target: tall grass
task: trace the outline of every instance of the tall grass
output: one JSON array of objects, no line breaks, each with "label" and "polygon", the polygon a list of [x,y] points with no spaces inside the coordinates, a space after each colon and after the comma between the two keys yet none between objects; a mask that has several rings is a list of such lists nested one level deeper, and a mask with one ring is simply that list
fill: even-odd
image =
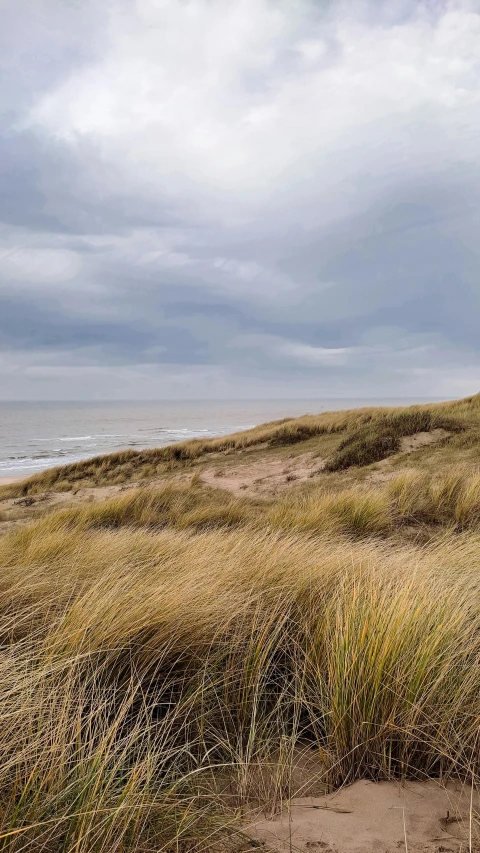
[{"label": "tall grass", "polygon": [[396,517],[406,521],[454,527],[457,531],[469,528],[477,529],[480,527],[480,470],[468,470],[461,466],[452,466],[439,473],[409,471],[397,477],[388,484],[386,493]]},{"label": "tall grass", "polygon": [[372,484],[334,487],[330,480],[328,486],[322,485],[284,496],[273,503],[266,512],[266,517],[274,528],[305,531],[316,533],[345,534],[356,537],[363,536],[387,535],[403,526],[428,526],[434,530],[447,528],[456,532],[468,529],[480,531],[480,470],[471,470],[459,465],[452,465],[438,473],[413,469],[405,471],[382,484]]},{"label": "tall grass", "polygon": [[46,554],[55,549],[55,537],[71,530],[88,531],[129,528],[147,528],[157,531],[167,527],[193,531],[236,528],[267,529],[358,538],[376,536],[387,537],[405,527],[430,527],[432,534],[444,527],[457,532],[464,530],[480,530],[480,471],[453,465],[438,473],[410,469],[380,484],[354,484],[336,483],[330,478],[323,484],[298,488],[276,498],[258,500],[247,497],[238,498],[221,490],[188,484],[167,484],[162,487],[143,487],[100,501],[49,512],[36,525],[21,532],[25,542],[34,537],[46,543]]},{"label": "tall grass", "polygon": [[[197,484],[141,488],[101,502],[53,512],[0,536],[0,851],[55,853],[181,853],[233,849],[239,819],[247,809],[274,809],[296,792],[294,766],[299,751],[308,754],[320,779],[332,786],[362,778],[380,779],[454,776],[480,783],[480,475],[476,469],[453,465],[441,471],[407,471],[382,484],[346,482],[350,474],[293,489],[277,500],[240,499]],[[260,444],[276,447],[325,433],[340,434],[340,453],[387,428],[393,436],[448,423],[451,433],[478,423],[479,395],[466,401],[390,412],[369,410],[284,421],[212,443],[193,443],[138,455],[111,456],[33,478],[21,490],[70,485],[74,477],[112,478],[217,452]],[[429,528],[429,543],[418,548],[390,535],[411,525]]]},{"label": "tall grass", "polygon": [[53,516],[0,538],[0,635],[3,643],[0,658],[0,842],[3,850],[93,851],[219,850],[221,831],[248,802],[271,807],[290,792],[289,770],[297,747],[313,749],[324,779],[331,785],[359,778],[423,777],[434,774],[479,774],[480,608],[479,539],[471,534],[445,539],[441,547],[422,549],[290,535],[249,530],[190,532],[167,529],[155,533],[129,527],[106,530],[56,525]]},{"label": "tall grass", "polygon": [[392,507],[385,494],[379,489],[362,489],[356,487],[337,490],[319,488],[294,497],[287,496],[274,503],[268,512],[268,521],[275,528],[304,531],[314,533],[327,533],[331,535],[343,534],[357,537],[389,533],[393,523]]}]

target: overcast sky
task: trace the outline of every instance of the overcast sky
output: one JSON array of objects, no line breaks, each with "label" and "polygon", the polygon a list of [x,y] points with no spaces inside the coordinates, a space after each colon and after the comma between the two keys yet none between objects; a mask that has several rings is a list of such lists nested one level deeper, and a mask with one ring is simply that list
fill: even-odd
[{"label": "overcast sky", "polygon": [[460,396],[480,389],[480,0],[154,0],[0,0],[0,399]]}]

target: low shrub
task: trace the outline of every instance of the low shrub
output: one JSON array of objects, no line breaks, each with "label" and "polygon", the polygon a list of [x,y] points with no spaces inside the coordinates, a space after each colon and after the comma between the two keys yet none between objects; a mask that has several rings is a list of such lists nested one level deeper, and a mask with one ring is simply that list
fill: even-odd
[{"label": "low shrub", "polygon": [[365,466],[384,459],[399,450],[400,444],[399,438],[395,435],[381,432],[359,433],[349,440],[342,442],[338,450],[326,464],[325,469],[330,472],[344,470],[353,466]]}]

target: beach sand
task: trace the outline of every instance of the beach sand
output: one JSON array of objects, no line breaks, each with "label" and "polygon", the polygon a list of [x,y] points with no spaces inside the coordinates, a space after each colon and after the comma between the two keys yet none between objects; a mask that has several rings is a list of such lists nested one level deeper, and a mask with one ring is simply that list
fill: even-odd
[{"label": "beach sand", "polygon": [[315,851],[322,853],[392,853],[399,851],[411,853],[459,853],[479,849],[478,808],[478,794],[454,781],[442,786],[438,780],[405,783],[387,782],[374,783],[364,779],[324,797],[307,797],[293,799],[280,814],[272,819],[262,819],[254,822],[247,832],[264,851],[308,853]]}]

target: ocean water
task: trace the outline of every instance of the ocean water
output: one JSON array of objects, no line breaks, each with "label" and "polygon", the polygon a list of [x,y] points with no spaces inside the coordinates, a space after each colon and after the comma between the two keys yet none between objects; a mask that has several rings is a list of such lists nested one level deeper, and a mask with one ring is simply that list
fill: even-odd
[{"label": "ocean water", "polygon": [[365,405],[404,405],[421,400],[318,399],[313,400],[224,401],[92,402],[0,402],[0,478],[28,475],[50,467],[128,448],[139,449],[156,447],[195,437],[213,437],[248,428],[271,420],[330,410],[353,408]]}]

